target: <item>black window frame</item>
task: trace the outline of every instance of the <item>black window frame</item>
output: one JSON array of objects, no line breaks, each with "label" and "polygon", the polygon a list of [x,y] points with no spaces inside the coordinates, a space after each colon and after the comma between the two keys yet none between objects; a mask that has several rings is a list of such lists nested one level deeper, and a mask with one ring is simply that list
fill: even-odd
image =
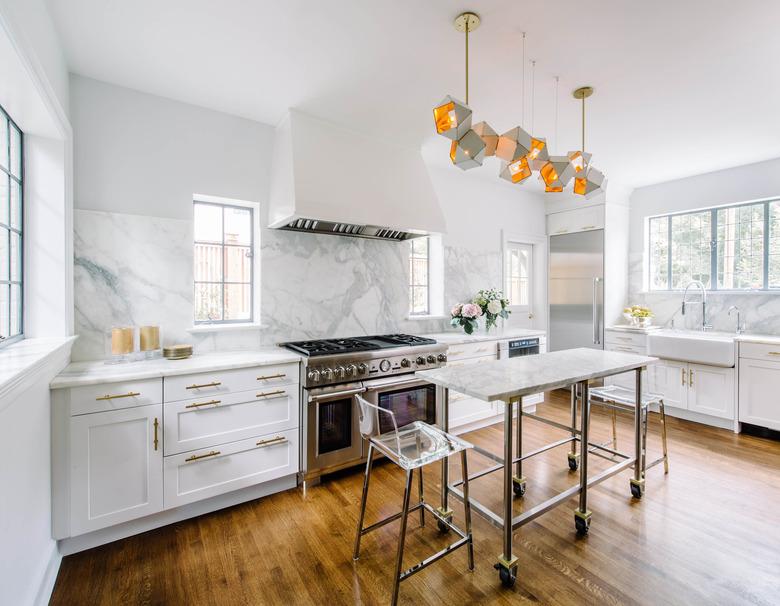
[{"label": "black window frame", "polygon": [[[649,292],[681,292],[683,288],[673,288],[672,259],[672,217],[676,217],[706,213],[710,213],[710,284],[705,290],[727,293],[780,293],[780,287],[770,288],[769,283],[770,231],[770,204],[775,203],[780,204],[780,198],[776,197],[769,198],[681,212],[656,215],[648,218],[646,232],[646,243],[645,250],[648,260],[648,269],[652,264],[651,253],[652,220],[667,219],[667,288],[658,288],[653,286],[652,276],[648,275],[647,288]],[[761,288],[730,289],[718,288],[718,230],[717,215],[719,211],[752,206],[763,206],[763,284]]]}]

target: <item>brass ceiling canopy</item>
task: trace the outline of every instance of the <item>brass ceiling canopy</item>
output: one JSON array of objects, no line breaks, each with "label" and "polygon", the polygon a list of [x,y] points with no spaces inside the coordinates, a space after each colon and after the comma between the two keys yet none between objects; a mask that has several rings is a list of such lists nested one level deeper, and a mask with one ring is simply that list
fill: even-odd
[{"label": "brass ceiling canopy", "polygon": [[454,26],[458,32],[465,33],[475,31],[479,26],[481,22],[480,17],[476,14],[472,12],[464,12],[457,17],[454,22]]},{"label": "brass ceiling canopy", "polygon": [[573,91],[572,96],[576,99],[581,100],[590,97],[594,92],[594,88],[590,86],[583,86]]}]

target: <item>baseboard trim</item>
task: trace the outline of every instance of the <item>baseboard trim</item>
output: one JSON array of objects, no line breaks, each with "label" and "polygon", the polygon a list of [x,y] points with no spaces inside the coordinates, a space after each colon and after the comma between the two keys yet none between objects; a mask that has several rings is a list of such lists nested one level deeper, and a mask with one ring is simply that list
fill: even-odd
[{"label": "baseboard trim", "polygon": [[47,565],[40,583],[34,602],[35,606],[45,606],[49,603],[56,581],[62,559],[62,556],[59,551],[56,544],[53,544]]},{"label": "baseboard trim", "polygon": [[[673,407],[665,405],[665,413],[670,416],[706,425],[734,431],[735,424],[734,420],[722,418]],[[656,411],[658,407],[654,407],[653,410]]]},{"label": "baseboard trim", "polygon": [[59,553],[65,556],[184,520],[195,517],[296,487],[297,483],[297,473],[287,476],[228,493],[134,520],[74,537],[66,538],[58,541]]}]

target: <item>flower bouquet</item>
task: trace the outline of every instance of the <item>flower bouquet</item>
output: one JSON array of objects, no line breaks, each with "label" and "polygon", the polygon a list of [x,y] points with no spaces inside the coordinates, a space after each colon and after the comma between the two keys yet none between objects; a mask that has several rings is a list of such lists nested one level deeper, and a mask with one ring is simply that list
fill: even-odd
[{"label": "flower bouquet", "polygon": [[478,305],[471,303],[462,304],[458,303],[451,309],[451,325],[456,326],[460,325],[464,330],[466,334],[472,334],[475,329],[478,325],[477,319],[482,315],[482,310]]},{"label": "flower bouquet", "polygon": [[636,305],[624,308],[623,313],[624,317],[632,324],[635,326],[646,327],[650,325],[654,316],[653,312],[647,307]]},{"label": "flower bouquet", "polygon": [[495,326],[499,317],[505,319],[509,318],[509,302],[500,290],[490,289],[479,291],[470,303],[463,304],[459,303],[454,306],[451,311],[451,326],[461,326],[467,334],[472,334],[478,325],[478,319],[484,315],[486,331]]}]

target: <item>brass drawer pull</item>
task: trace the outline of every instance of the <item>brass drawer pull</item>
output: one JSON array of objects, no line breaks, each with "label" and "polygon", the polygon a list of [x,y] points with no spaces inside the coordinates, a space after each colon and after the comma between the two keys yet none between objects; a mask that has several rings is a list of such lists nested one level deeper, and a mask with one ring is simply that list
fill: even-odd
[{"label": "brass drawer pull", "polygon": [[560,229],[555,232],[557,234],[567,233],[568,231],[568,229]]},{"label": "brass drawer pull", "polygon": [[283,436],[277,436],[277,437],[270,439],[258,441],[255,445],[260,447],[267,446],[274,444],[280,444],[286,442],[287,438]]},{"label": "brass drawer pull", "polygon": [[694,373],[693,369],[691,369],[688,371],[689,379],[689,387],[692,387],[694,383]]},{"label": "brass drawer pull", "polygon": [[686,383],[686,370],[683,368],[681,368],[681,383],[684,387]]},{"label": "brass drawer pull", "polygon": [[185,406],[186,409],[190,409],[213,405],[217,405],[221,403],[221,400],[209,400],[211,401],[190,404]]},{"label": "brass drawer pull", "polygon": [[597,227],[594,225],[586,225],[581,228],[584,230],[594,229]]},{"label": "brass drawer pull", "polygon": [[222,383],[218,381],[215,381],[210,383],[204,384],[194,384],[186,387],[186,389],[197,389],[201,388],[214,387],[222,385]]},{"label": "brass drawer pull", "polygon": [[280,378],[286,378],[287,375],[284,373],[280,373],[278,374],[259,376],[257,378],[258,381],[265,380],[275,379]]},{"label": "brass drawer pull", "polygon": [[631,341],[633,340],[629,337],[615,336],[614,338],[619,340],[626,341]]},{"label": "brass drawer pull", "polygon": [[465,352],[462,350],[458,351],[453,351],[449,352],[449,356],[454,356],[463,354]]},{"label": "brass drawer pull", "polygon": [[222,452],[218,451],[211,451],[205,454],[199,455],[193,455],[185,460],[185,462],[189,462],[198,460],[219,455]]},{"label": "brass drawer pull", "polygon": [[768,355],[776,356],[780,356],[780,352],[774,351],[770,351],[769,350]]},{"label": "brass drawer pull", "polygon": [[158,449],[159,442],[158,437],[158,432],[159,422],[157,418],[155,416],[153,425],[154,427],[154,435],[153,439],[154,449],[156,452]]},{"label": "brass drawer pull", "polygon": [[256,398],[267,397],[277,395],[286,394],[286,390],[276,390],[278,391],[265,392],[261,392],[256,394]]},{"label": "brass drawer pull", "polygon": [[96,397],[96,401],[102,401],[115,399],[132,397],[141,396],[140,392],[131,392],[124,394],[111,395],[107,394],[103,396]]}]

